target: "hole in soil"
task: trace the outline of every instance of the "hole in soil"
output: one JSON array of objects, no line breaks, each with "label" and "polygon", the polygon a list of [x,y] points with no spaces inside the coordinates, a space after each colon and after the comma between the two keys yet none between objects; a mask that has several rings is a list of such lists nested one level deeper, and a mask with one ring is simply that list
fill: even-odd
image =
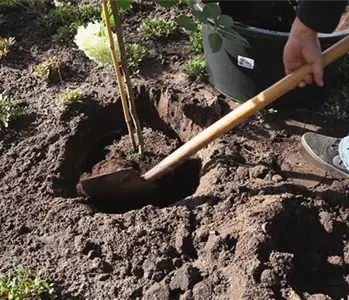
[{"label": "hole in soil", "polygon": [[[77,120],[78,126],[73,134],[66,143],[64,156],[58,172],[60,174],[52,179],[52,183],[54,194],[63,197],[74,197],[78,196],[76,187],[81,175],[86,172],[90,173],[93,166],[97,163],[106,159],[112,153],[122,154],[132,166],[136,166],[135,170],[142,174],[148,171],[182,144],[181,140],[171,126],[161,118],[156,106],[161,96],[161,91],[155,90],[148,90],[143,86],[135,87],[135,101],[139,115],[145,142],[145,160],[139,161],[132,156],[127,156],[132,148],[125,124],[120,101],[104,106],[97,106],[100,101],[96,101],[96,108],[83,120]],[[158,188],[143,193],[137,197],[111,197],[107,195],[87,199],[88,203],[96,210],[109,213],[120,213],[150,204],[160,207],[168,206],[194,193],[199,184],[202,165],[200,159],[190,159],[155,182]],[[171,119],[171,125],[177,127],[183,120]],[[114,150],[111,151],[105,147],[112,146]],[[113,159],[118,158],[112,155]]]},{"label": "hole in soil", "polygon": [[[140,194],[136,196],[134,195],[118,196],[106,194],[100,197],[90,197],[88,201],[91,206],[98,211],[109,213],[121,213],[129,210],[139,208],[151,204],[160,207],[166,207],[194,193],[199,184],[202,165],[200,159],[190,159],[178,167],[154,182],[157,187],[148,191],[139,189]],[[120,139],[111,135],[104,140],[101,144],[97,145],[96,150],[88,156],[82,170],[84,172],[91,172],[92,167],[106,158],[111,153],[106,147],[113,145],[113,141]],[[145,172],[157,163],[161,159],[167,155],[160,155],[151,151],[146,151],[144,161],[140,163],[130,162],[134,165],[134,169],[140,173]],[[151,147],[151,140],[145,139],[146,144],[144,148]],[[154,141],[154,145],[161,151],[162,144]],[[155,139],[158,133],[154,131],[150,131]],[[128,140],[128,136],[122,136],[124,142]],[[122,147],[122,149],[131,149],[127,147]],[[110,156],[115,158],[115,155]],[[114,189],[117,190],[117,185]]]},{"label": "hole in soil", "polygon": [[[330,215],[325,212],[320,213],[327,216],[324,220],[320,221],[319,210],[288,202],[285,206],[285,210],[274,219],[271,225],[271,243],[260,252],[263,260],[266,260],[280,277],[287,277],[287,282],[301,297],[305,294],[324,294],[329,296],[333,299],[341,299],[348,295],[348,286],[344,278],[348,273],[348,269],[340,262],[344,247],[341,232],[335,228],[325,230],[325,228],[335,223],[335,219],[331,219]],[[291,264],[285,263],[284,258],[289,257],[293,255]],[[273,262],[272,253],[277,253],[278,259]]]}]

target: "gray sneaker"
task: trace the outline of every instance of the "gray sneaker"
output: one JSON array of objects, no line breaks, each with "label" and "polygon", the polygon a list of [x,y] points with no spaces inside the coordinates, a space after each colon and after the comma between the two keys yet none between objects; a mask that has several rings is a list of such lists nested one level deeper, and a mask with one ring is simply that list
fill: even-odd
[{"label": "gray sneaker", "polygon": [[307,153],[311,157],[313,162],[320,167],[330,172],[335,177],[343,179],[343,178],[348,179],[349,177],[349,172],[344,165],[339,155],[338,147],[341,139],[310,132],[308,132],[302,136],[301,142],[303,146]]}]

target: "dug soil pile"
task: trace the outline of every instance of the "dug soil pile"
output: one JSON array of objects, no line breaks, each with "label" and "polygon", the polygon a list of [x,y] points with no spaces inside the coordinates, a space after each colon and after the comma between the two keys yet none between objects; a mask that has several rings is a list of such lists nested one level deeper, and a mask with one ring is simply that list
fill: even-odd
[{"label": "dug soil pile", "polygon": [[[76,185],[81,174],[91,169],[94,164],[105,159],[106,148],[123,137],[121,150],[127,148],[126,132],[112,68],[100,68],[87,59],[81,51],[53,43],[31,14],[20,12],[11,12],[4,28],[9,36],[16,36],[17,43],[10,55],[0,63],[0,87],[8,91],[14,100],[26,103],[26,114],[0,131],[0,270],[4,274],[13,266],[24,265],[42,271],[55,286],[59,299],[145,299],[174,300],[305,299],[310,300],[345,299],[349,293],[349,199],[348,182],[337,180],[304,160],[301,154],[300,135],[310,130],[341,136],[349,131],[349,124],[328,119],[322,115],[305,113],[278,119],[267,125],[258,118],[252,118],[202,150],[197,157],[172,173],[160,193],[154,198],[131,204],[122,198],[111,199],[107,206],[99,206],[76,193]],[[150,43],[153,58],[148,59],[141,73],[134,78],[137,107],[147,142],[147,151],[157,154],[143,168],[149,167],[233,108],[232,102],[218,95],[207,85],[189,82],[181,72],[181,65],[191,53],[186,36],[175,36],[161,46]],[[32,76],[31,66],[51,55],[57,55],[67,67],[61,83],[51,84]],[[147,15],[163,15],[164,11],[145,3],[134,15],[126,20],[126,37],[131,40],[142,40],[134,34],[140,20]],[[57,100],[60,90],[67,87],[81,89],[86,95],[86,100],[73,109],[65,107]],[[167,14],[177,15],[176,9]]]}]

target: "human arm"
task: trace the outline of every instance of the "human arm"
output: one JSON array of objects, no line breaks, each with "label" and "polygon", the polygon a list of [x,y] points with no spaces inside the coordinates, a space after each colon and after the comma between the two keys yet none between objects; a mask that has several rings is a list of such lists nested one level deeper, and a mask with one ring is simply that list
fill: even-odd
[{"label": "human arm", "polygon": [[284,49],[284,53],[283,57],[286,75],[294,71],[304,64],[307,63],[312,65],[312,73],[307,75],[301,83],[300,81],[299,86],[302,87],[315,81],[316,85],[323,86],[323,62],[320,44],[318,37],[318,32],[326,33],[330,33],[334,31],[338,24],[348,2],[349,1],[318,1],[302,0],[297,9],[297,15],[292,26],[287,42]]}]

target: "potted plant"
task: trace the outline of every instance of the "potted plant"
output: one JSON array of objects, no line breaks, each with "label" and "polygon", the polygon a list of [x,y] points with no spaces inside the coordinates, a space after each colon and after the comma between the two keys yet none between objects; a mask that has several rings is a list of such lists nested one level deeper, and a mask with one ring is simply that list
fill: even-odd
[{"label": "potted plant", "polygon": [[[239,102],[243,102],[257,94],[285,76],[284,67],[282,60],[283,54],[283,49],[288,38],[290,29],[296,14],[297,1],[217,1],[207,0],[202,3],[197,3],[197,7],[202,10],[209,3],[218,5],[218,14],[228,15],[234,20],[233,24],[229,23],[225,24],[229,30],[235,32],[234,37],[240,37],[232,39],[228,36],[221,35],[222,40],[219,49],[212,49],[210,38],[215,31],[215,26],[209,22],[204,22],[203,31],[204,49],[210,83],[223,94]],[[282,97],[274,103],[272,107],[283,108],[290,108],[298,106],[304,106],[313,107],[320,104],[326,100],[326,89],[318,88],[315,83],[304,88],[297,88]],[[320,43],[323,50],[329,47],[348,34],[349,28],[328,34],[319,34]],[[326,68],[324,74],[325,83],[329,83],[337,68],[338,62]]]}]

